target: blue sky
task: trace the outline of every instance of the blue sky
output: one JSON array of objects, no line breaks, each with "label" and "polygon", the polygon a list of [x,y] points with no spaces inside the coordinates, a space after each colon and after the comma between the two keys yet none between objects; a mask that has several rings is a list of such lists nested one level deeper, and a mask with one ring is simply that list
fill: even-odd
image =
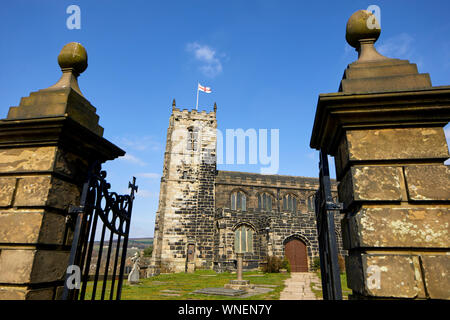
[{"label": "blue sky", "polygon": [[[136,176],[140,188],[134,206],[131,237],[153,236],[168,121],[170,116],[172,99],[176,98],[178,108],[190,108],[195,106],[197,81],[212,88],[212,94],[200,93],[199,109],[211,110],[215,100],[218,106],[218,127],[223,133],[227,129],[279,129],[279,174],[318,176],[318,155],[309,145],[318,94],[337,91],[344,69],[356,59],[356,52],[345,42],[345,25],[351,13],[377,4],[381,10],[381,35],[375,46],[388,57],[407,59],[418,64],[419,72],[429,72],[434,86],[450,84],[450,36],[449,1],[242,1],[110,1],[16,0],[2,2],[0,14],[0,65],[0,117],[6,117],[9,106],[18,106],[21,97],[54,84],[61,77],[56,58],[64,44],[74,41],[82,43],[88,51],[89,67],[79,78],[79,85],[86,98],[97,108],[101,125],[106,129],[103,136],[128,152],[126,157],[107,163],[104,167],[114,190],[124,193],[131,176]],[[81,10],[81,29],[69,30],[66,25],[68,5],[77,4]],[[219,165],[217,169],[259,172],[262,165]],[[447,125],[447,138],[450,133]]]}]

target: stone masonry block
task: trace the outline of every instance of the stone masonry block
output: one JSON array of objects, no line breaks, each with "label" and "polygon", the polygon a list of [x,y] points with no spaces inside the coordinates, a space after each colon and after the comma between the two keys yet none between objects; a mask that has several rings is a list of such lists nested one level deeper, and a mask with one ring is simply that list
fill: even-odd
[{"label": "stone masonry block", "polygon": [[70,252],[67,251],[43,250],[39,250],[36,252],[31,278],[31,283],[50,282],[60,280],[64,280],[65,274],[68,264]]},{"label": "stone masonry block", "polygon": [[402,199],[401,181],[402,177],[401,168],[388,166],[354,166],[346,174],[338,186],[339,199],[346,207],[354,201],[401,201]]},{"label": "stone masonry block", "polygon": [[84,180],[86,176],[89,164],[81,157],[65,150],[60,147],[57,151],[54,169],[55,171],[76,179]]},{"label": "stone masonry block", "polygon": [[412,247],[435,248],[450,248],[450,208],[380,208],[366,207],[350,217],[346,223],[349,230],[344,238],[346,239],[350,236],[350,241],[346,241],[347,248],[368,247]]},{"label": "stone masonry block", "polygon": [[0,211],[0,243],[10,243],[49,244],[64,245],[65,219],[63,215],[50,212],[46,212],[43,210],[16,210],[12,211]]},{"label": "stone masonry block", "polygon": [[13,283],[18,284],[35,283],[50,282],[64,279],[66,269],[70,252],[50,250],[36,250],[14,249],[2,249],[0,253],[0,283]]},{"label": "stone masonry block", "polygon": [[0,252],[0,283],[13,283],[20,284],[29,283],[31,279],[31,275],[33,262],[35,257],[36,250],[24,250],[20,249],[16,250],[12,249],[2,249]]},{"label": "stone masonry block", "polygon": [[361,254],[353,253],[346,257],[346,266],[348,286],[357,293],[371,297],[396,298],[409,298],[424,297],[424,289],[419,266],[415,261],[417,257],[409,255],[393,254]]},{"label": "stone masonry block", "polygon": [[348,144],[346,135],[343,135],[337,149],[337,151],[335,155],[335,166],[337,179],[339,179],[340,180],[345,173],[345,168],[349,161],[349,155]]},{"label": "stone masonry block", "polygon": [[14,206],[45,206],[47,202],[48,196],[51,186],[51,176],[37,176],[33,177],[24,177],[19,179],[16,196]]},{"label": "stone masonry block", "polygon": [[69,245],[71,245],[71,241],[73,234],[69,228],[66,243],[64,243],[64,237],[66,225],[66,219],[63,215],[50,212],[45,212],[42,223],[41,228],[39,239],[39,243],[44,244]]},{"label": "stone masonry block", "polygon": [[34,148],[18,148],[4,149],[0,150],[0,159],[2,159],[0,166],[0,173],[23,172],[44,171],[48,171],[52,170],[55,157],[56,147],[36,147]]},{"label": "stone masonry block", "polygon": [[0,207],[7,207],[12,205],[12,202],[16,184],[16,178],[0,178]]},{"label": "stone masonry block", "polygon": [[80,188],[76,185],[62,180],[54,177],[52,177],[51,184],[52,182],[51,191],[48,197],[47,206],[48,206],[60,209],[68,210],[70,206],[79,204],[81,193],[81,186]]},{"label": "stone masonry block", "polygon": [[37,243],[39,238],[43,217],[43,212],[10,211],[0,212],[0,243]]},{"label": "stone masonry block", "polygon": [[450,170],[449,166],[441,165],[419,165],[415,166],[405,166],[405,175],[409,197],[409,200],[414,201],[434,200],[443,201],[450,201]]},{"label": "stone masonry block", "polygon": [[67,210],[72,205],[77,205],[80,197],[80,191],[77,186],[57,178],[49,176],[35,176],[33,177],[24,177],[19,179],[14,205],[19,207],[36,206],[47,206]]},{"label": "stone masonry block", "polygon": [[449,157],[447,144],[443,128],[439,127],[435,128],[407,128],[385,129],[363,130],[351,130],[346,133],[348,148],[349,161],[368,160],[387,160],[410,159],[430,159],[443,158],[445,159]]},{"label": "stone masonry block", "polygon": [[50,288],[34,289],[28,291],[26,297],[27,300],[52,300],[53,298],[55,289],[51,287]]},{"label": "stone masonry block", "polygon": [[445,299],[450,300],[450,255],[446,254],[447,255],[422,255],[421,257],[425,276],[424,276],[426,284],[427,291],[431,299]]},{"label": "stone masonry block", "polygon": [[26,296],[27,291],[26,286],[13,286],[1,287],[0,285],[0,300],[24,300]]}]

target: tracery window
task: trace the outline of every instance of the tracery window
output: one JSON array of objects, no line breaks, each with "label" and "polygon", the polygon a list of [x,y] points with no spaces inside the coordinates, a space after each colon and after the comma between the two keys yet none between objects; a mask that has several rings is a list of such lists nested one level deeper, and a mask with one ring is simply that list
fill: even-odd
[{"label": "tracery window", "polygon": [[290,194],[288,194],[283,197],[283,209],[284,211],[297,212],[297,201],[296,197]]},{"label": "tracery window", "polygon": [[311,212],[315,211],[315,195],[310,195],[308,198],[307,203],[308,211]]},{"label": "tracery window", "polygon": [[231,195],[231,209],[233,210],[237,210],[246,211],[246,196],[243,192],[239,191],[235,192],[234,191]]},{"label": "tracery window", "polygon": [[266,211],[271,211],[272,209],[272,197],[270,194],[266,193],[261,193],[259,194],[258,195],[258,209]]},{"label": "tracery window", "polygon": [[253,251],[253,234],[254,232],[252,228],[246,225],[241,225],[240,227],[235,230],[235,253],[248,253],[246,252],[252,253]]},{"label": "tracery window", "polygon": [[187,150],[190,151],[197,151],[198,130],[198,129],[193,127],[189,127],[188,129],[187,146]]}]

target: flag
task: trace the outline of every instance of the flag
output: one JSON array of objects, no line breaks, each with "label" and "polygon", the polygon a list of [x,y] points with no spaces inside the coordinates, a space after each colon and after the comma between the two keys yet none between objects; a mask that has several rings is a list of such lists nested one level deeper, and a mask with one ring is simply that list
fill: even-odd
[{"label": "flag", "polygon": [[210,87],[203,86],[200,84],[198,84],[198,90],[206,93],[210,93],[212,92]]}]

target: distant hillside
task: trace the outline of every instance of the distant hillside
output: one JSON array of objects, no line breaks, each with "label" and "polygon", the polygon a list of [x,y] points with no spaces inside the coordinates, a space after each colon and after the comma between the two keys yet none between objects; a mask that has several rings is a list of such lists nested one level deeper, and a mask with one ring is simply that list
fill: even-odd
[{"label": "distant hillside", "polygon": [[[147,237],[149,238],[129,238],[128,241],[128,249],[135,247],[142,250],[153,244],[153,238]],[[99,241],[95,241],[94,245],[94,249],[97,249],[98,251],[98,247],[100,242]],[[116,244],[116,240],[114,240],[114,245]],[[107,245],[107,243],[105,240],[105,245]]]},{"label": "distant hillside", "polygon": [[136,247],[140,249],[144,249],[149,246],[152,245],[153,245],[153,238],[149,238],[129,238],[128,243],[128,247]]}]

